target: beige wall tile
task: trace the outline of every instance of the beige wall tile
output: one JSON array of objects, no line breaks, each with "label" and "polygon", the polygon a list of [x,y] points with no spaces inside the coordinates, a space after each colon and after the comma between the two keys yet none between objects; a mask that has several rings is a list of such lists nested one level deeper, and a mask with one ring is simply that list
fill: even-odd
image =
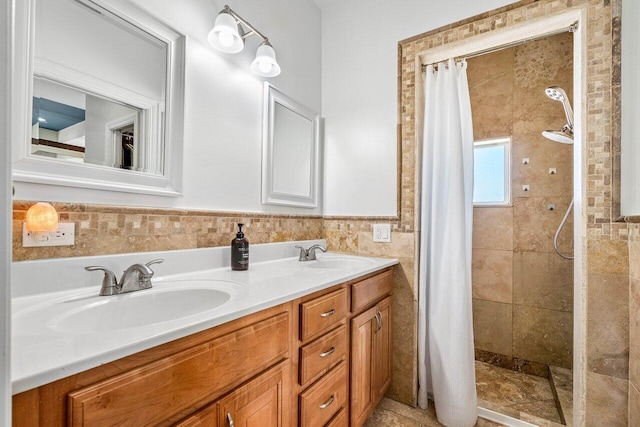
[{"label": "beige wall tile", "polygon": [[616,275],[590,274],[588,278],[588,305],[591,314],[587,324],[587,367],[590,371],[606,375],[627,379],[629,374],[629,276]]},{"label": "beige wall tile", "polygon": [[[514,200],[514,250],[520,251],[553,252],[553,239],[556,231],[571,201],[571,197],[532,197],[528,198],[518,198]],[[559,238],[559,246],[564,254],[573,254],[573,244],[572,227],[570,225],[565,227]],[[547,208],[549,204],[556,204],[556,209],[552,211]]]},{"label": "beige wall tile", "polygon": [[629,242],[629,273],[632,278],[640,279],[640,240],[634,240]]},{"label": "beige wall tile", "polygon": [[[573,156],[572,146],[549,141],[537,131],[530,134],[514,135],[512,146],[513,165],[512,170],[512,194],[514,198],[523,197],[541,197],[558,196],[573,197]],[[529,164],[522,164],[523,158],[529,158]],[[556,168],[556,174],[549,174],[550,168]],[[522,185],[529,185],[529,191],[523,191]]]},{"label": "beige wall tile", "polygon": [[572,314],[567,312],[515,305],[513,305],[513,356],[536,362],[568,368],[572,367],[572,330],[570,326],[572,321]]},{"label": "beige wall tile", "polygon": [[472,280],[473,298],[506,303],[511,303],[513,297],[512,293],[513,285],[513,251],[502,251],[483,249],[474,249],[472,255]]},{"label": "beige wall tile", "polygon": [[327,242],[327,247],[330,251],[344,253],[357,253],[358,249],[358,233],[352,233],[339,230],[325,230],[324,237]]},{"label": "beige wall tile", "polygon": [[[561,259],[556,253],[536,252],[514,252],[514,304],[571,312],[573,303],[573,261]],[[571,328],[571,323],[566,327]]]},{"label": "beige wall tile", "polygon": [[513,250],[513,211],[511,207],[499,208],[480,208],[476,207],[473,211],[473,249]]},{"label": "beige wall tile", "polygon": [[417,299],[415,298],[412,284],[413,280],[413,259],[401,259],[401,264],[394,269],[393,322],[393,382],[386,396],[395,400],[409,405],[413,405],[413,395],[417,373],[416,359],[415,355],[417,331]]},{"label": "beige wall tile", "polygon": [[477,299],[473,299],[473,317],[474,339],[475,348],[508,356],[512,356],[512,313],[511,304],[507,304],[490,301],[486,301]]},{"label": "beige wall tile", "polygon": [[620,275],[629,275],[629,257],[628,242],[621,240],[588,240],[588,255],[587,260],[589,273],[596,273]]},{"label": "beige wall tile", "polygon": [[629,289],[629,380],[638,388],[640,388],[640,279],[634,278],[630,278]]},{"label": "beige wall tile", "polygon": [[629,393],[628,397],[629,403],[629,413],[628,426],[640,426],[640,393],[633,383],[629,383]]},{"label": "beige wall tile", "polygon": [[591,427],[627,427],[628,425],[628,381],[626,380],[599,374],[591,372],[587,372],[586,421],[586,426]]},{"label": "beige wall tile", "polygon": [[357,255],[393,258],[404,258],[413,257],[415,248],[414,243],[414,233],[392,232],[391,243],[374,242],[373,237],[372,228],[368,231],[360,231],[358,234],[358,246]]},{"label": "beige wall tile", "polygon": [[501,137],[507,137],[512,135],[513,74],[514,49],[505,49],[494,54],[481,56],[469,59],[467,71],[474,130],[474,140],[480,140]]}]

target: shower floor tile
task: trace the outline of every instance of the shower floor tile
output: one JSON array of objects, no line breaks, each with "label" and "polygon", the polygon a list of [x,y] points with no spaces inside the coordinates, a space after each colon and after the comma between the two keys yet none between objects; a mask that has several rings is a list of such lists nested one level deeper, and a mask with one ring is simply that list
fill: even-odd
[{"label": "shower floor tile", "polygon": [[562,421],[558,411],[549,379],[501,368],[482,362],[476,361],[476,387],[480,406],[516,418],[524,420],[535,418],[548,421],[550,425],[562,425]]}]

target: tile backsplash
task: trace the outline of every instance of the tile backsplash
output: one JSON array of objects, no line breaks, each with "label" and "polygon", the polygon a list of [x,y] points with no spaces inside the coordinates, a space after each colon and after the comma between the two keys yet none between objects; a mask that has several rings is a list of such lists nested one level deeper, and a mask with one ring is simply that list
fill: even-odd
[{"label": "tile backsplash", "polygon": [[157,251],[227,246],[235,236],[238,221],[246,224],[245,233],[251,244],[268,243],[296,240],[321,239],[323,232],[323,220],[321,216],[226,212],[158,208],[148,208],[59,203],[52,203],[58,211],[61,222],[75,222],[75,246],[22,248],[22,226],[27,210],[34,202],[14,201],[13,206],[13,261],[152,251]]}]

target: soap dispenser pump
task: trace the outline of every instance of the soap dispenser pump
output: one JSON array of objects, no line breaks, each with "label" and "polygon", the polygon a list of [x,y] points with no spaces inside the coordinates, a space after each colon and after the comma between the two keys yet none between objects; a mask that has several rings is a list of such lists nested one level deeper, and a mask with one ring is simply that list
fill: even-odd
[{"label": "soap dispenser pump", "polygon": [[245,224],[239,223],[238,226],[239,230],[237,234],[236,233],[236,238],[232,240],[231,245],[231,266],[232,270],[239,271],[248,270],[249,264],[249,241],[244,237],[244,233],[242,232],[242,228]]}]

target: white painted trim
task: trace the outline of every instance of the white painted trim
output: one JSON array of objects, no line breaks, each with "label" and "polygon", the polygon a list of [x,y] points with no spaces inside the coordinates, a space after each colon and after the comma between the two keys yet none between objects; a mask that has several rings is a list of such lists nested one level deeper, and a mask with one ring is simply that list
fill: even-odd
[{"label": "white painted trim", "polygon": [[490,48],[498,47],[518,42],[546,36],[569,27],[580,19],[580,10],[576,8],[564,11],[554,15],[526,21],[521,24],[467,38],[457,42],[444,45],[428,50],[419,55],[423,64],[433,64],[454,57],[466,56]]},{"label": "white painted trim", "polygon": [[[320,126],[319,114],[289,97],[265,81],[264,86],[263,128],[262,171],[262,203],[267,204],[313,208],[318,207],[318,191],[320,178],[319,174]],[[312,128],[311,139],[311,149],[310,170],[308,194],[303,196],[296,194],[283,193],[274,191],[273,186],[274,162],[273,158],[274,148],[274,142],[273,138],[275,119],[275,103],[277,103],[296,113],[310,122]]]},{"label": "white painted trim", "polygon": [[638,0],[622,0],[622,53],[621,90],[622,102],[621,113],[622,117],[621,140],[621,215],[630,216],[640,215],[640,169],[638,165],[640,161],[640,125],[637,120],[640,115],[640,84],[637,79],[640,72],[640,5]]},{"label": "white painted trim", "polygon": [[[8,143],[0,143],[0,312],[0,425],[7,426],[12,425],[10,356],[11,352],[11,270],[12,248],[12,213],[11,156],[12,146]],[[12,19],[14,8],[14,0],[2,2],[0,9],[0,26],[2,34],[0,49],[0,77],[0,131],[4,140],[8,141],[12,133],[12,117],[11,110],[13,106],[11,101],[12,93],[11,83],[13,62],[12,53],[14,46],[13,26]]]},{"label": "white painted trim", "polygon": [[514,418],[482,407],[478,407],[478,416],[481,418],[501,424],[510,427],[539,427],[535,424],[532,424],[525,421]]},{"label": "white painted trim", "polygon": [[105,143],[105,163],[110,166],[119,168],[119,164],[122,160],[122,150],[118,131],[122,128],[129,125],[133,125],[134,129],[134,163],[133,167],[137,169],[141,166],[139,157],[141,148],[139,146],[142,141],[141,134],[139,126],[138,113],[132,113],[105,123],[104,139]]},{"label": "white painted trim", "polygon": [[[184,89],[184,77],[186,38],[136,5],[126,0],[91,0],[91,4],[97,4],[167,44],[167,81],[165,102],[166,108],[159,107],[156,101],[112,85],[108,90],[115,90],[120,97],[118,101],[146,110],[143,125],[151,137],[164,137],[164,148],[148,154],[156,162],[164,162],[163,174],[159,174],[125,170],[90,164],[70,163],[50,158],[39,158],[30,154],[31,124],[32,78],[35,66],[39,74],[52,80],[58,81],[69,72],[62,67],[43,61],[34,61],[35,0],[22,0],[16,3],[15,51],[16,57],[13,77],[12,121],[17,124],[13,130],[11,138],[13,142],[13,180],[50,185],[176,197],[182,196]],[[113,98],[113,95],[105,94],[105,83],[75,72],[72,85],[78,87],[77,83],[90,92]]]},{"label": "white painted trim", "polygon": [[[554,15],[528,21],[508,29],[494,31],[465,39],[459,42],[433,48],[416,55],[416,70],[420,70],[421,64],[434,63],[453,57],[469,55],[490,48],[503,46],[510,43],[540,38],[577,23],[578,25],[573,37],[574,63],[573,77],[574,85],[574,159],[573,163],[574,207],[574,253],[573,346],[573,424],[577,426],[584,424],[586,409],[586,296],[587,282],[586,247],[587,243],[586,212],[583,206],[588,186],[586,180],[587,161],[586,138],[588,134],[586,121],[587,103],[587,27],[588,23],[586,5],[582,5],[565,10]],[[418,71],[415,78],[416,111],[416,145],[421,151],[422,129],[422,114],[424,106],[423,94],[424,86],[422,74]],[[417,269],[414,274],[417,279]],[[421,214],[417,212],[416,218]],[[420,168],[418,164],[417,174]]]}]

